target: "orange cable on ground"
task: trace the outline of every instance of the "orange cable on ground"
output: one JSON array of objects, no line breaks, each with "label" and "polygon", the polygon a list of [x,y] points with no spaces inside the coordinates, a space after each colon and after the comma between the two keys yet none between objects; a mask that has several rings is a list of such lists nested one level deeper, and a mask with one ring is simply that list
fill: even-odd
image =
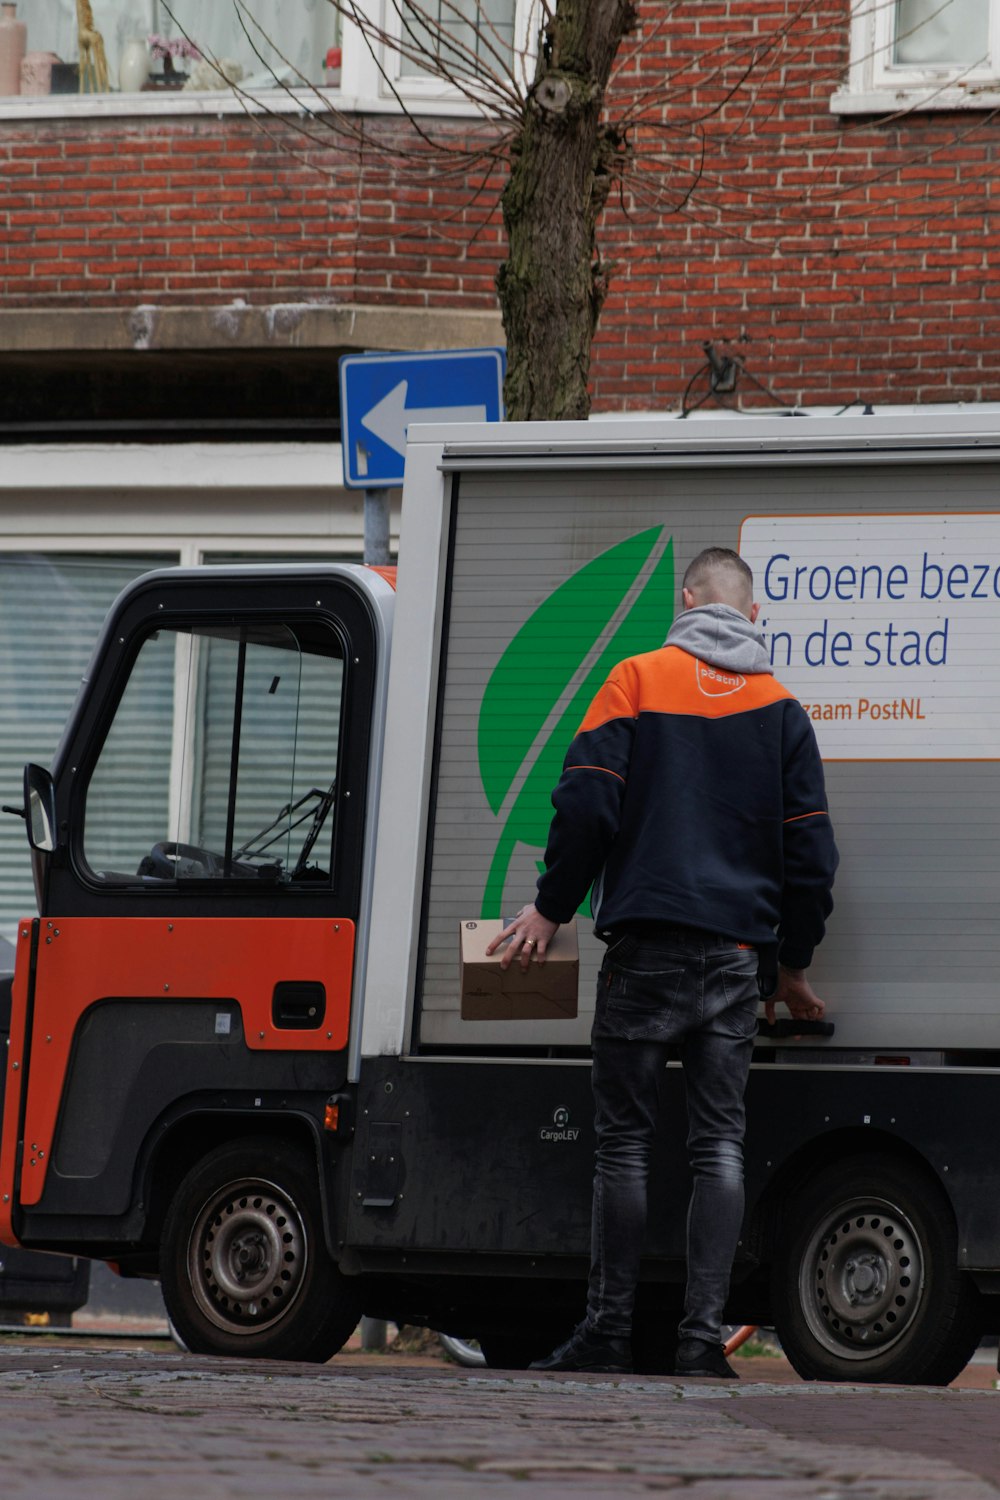
[{"label": "orange cable on ground", "polygon": [[744,1325],[732,1336],[724,1346],[724,1355],[728,1357],[737,1350],[758,1331],[758,1325]]}]

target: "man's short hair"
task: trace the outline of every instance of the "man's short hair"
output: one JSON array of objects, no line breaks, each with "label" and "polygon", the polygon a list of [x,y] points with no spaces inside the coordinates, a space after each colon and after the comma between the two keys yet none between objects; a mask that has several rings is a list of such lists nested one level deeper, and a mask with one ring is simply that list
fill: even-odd
[{"label": "man's short hair", "polygon": [[748,607],[753,599],[753,574],[746,562],[732,549],[721,547],[708,547],[698,554],[689,565],[683,578],[683,587],[706,597],[706,602],[733,602],[737,600]]}]

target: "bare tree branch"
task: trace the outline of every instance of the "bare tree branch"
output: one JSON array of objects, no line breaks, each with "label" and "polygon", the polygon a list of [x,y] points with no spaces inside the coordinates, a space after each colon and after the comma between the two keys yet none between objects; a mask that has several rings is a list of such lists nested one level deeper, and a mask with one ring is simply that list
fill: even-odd
[{"label": "bare tree branch", "polygon": [[[346,166],[323,161],[322,152],[333,144],[363,175],[375,161],[410,182],[463,184],[464,203],[420,227],[420,236],[454,242],[496,224],[498,173],[518,171],[527,153],[549,153],[533,191],[520,199],[518,211],[563,216],[561,241],[556,223],[553,254],[566,256],[566,276],[589,305],[591,335],[607,288],[608,270],[597,249],[596,229],[609,192],[613,190],[625,216],[638,223],[674,217],[708,239],[738,245],[748,257],[772,256],[792,237],[814,255],[832,255],[853,246],[873,207],[916,206],[921,223],[939,225],[955,212],[957,181],[925,182],[920,175],[940,153],[961,147],[994,124],[999,111],[982,111],[958,125],[950,121],[874,161],[851,147],[877,130],[899,133],[913,107],[892,108],[876,119],[846,120],[808,109],[841,83],[849,60],[844,8],[821,0],[789,0],[774,15],[753,11],[753,25],[701,37],[684,23],[694,13],[691,0],[534,0],[538,39],[496,24],[480,0],[381,0],[327,0],[362,39],[383,92],[398,107],[398,129],[375,127],[360,114],[338,110],[336,99],[304,78],[253,16],[251,0],[233,0],[245,38],[265,71],[277,56],[283,76],[272,81],[297,113],[277,118],[265,93],[229,86],[260,130],[302,165],[338,178]],[[433,122],[411,103],[399,69],[413,69],[477,112],[475,121]],[[776,142],[783,117],[789,121],[785,139],[804,129],[789,111],[789,98],[807,99],[808,157],[792,183],[783,182]],[[930,104],[976,73],[978,61],[956,68],[920,98]],[[613,49],[598,68],[594,46],[598,29],[613,19]],[[663,51],[663,66],[653,81],[638,60]],[[748,171],[759,160],[778,164],[773,182]],[[499,284],[506,322],[513,278],[502,270]],[[896,0],[874,0],[868,15],[895,15]],[[899,232],[891,226],[866,232],[867,247]],[[584,128],[591,132],[590,158],[574,160]],[[863,64],[885,54],[886,44],[878,40],[864,59]],[[572,358],[585,377],[590,345]],[[371,234],[417,235],[395,224]],[[635,29],[633,2],[643,5],[643,24]],[[920,28],[916,23],[887,45],[907,40]],[[572,172],[576,199],[561,196]],[[504,195],[505,222],[509,217],[510,181]],[[469,213],[488,208],[473,227]]]}]

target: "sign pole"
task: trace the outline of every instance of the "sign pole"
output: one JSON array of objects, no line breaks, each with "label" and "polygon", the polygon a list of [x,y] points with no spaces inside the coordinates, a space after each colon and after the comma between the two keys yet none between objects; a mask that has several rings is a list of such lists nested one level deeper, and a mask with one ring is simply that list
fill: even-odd
[{"label": "sign pole", "polygon": [[387,1321],[363,1316],[360,1323],[361,1339],[361,1347],[363,1352],[374,1352],[385,1351],[387,1344]]},{"label": "sign pole", "polygon": [[390,489],[365,489],[364,496],[364,560],[365,564],[386,565],[390,563]]}]

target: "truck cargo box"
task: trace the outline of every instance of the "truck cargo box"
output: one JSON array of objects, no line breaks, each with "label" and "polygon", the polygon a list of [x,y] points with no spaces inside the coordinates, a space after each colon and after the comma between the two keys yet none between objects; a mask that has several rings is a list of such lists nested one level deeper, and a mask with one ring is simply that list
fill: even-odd
[{"label": "truck cargo box", "polygon": [[[534,892],[562,758],[592,696],[617,659],[661,645],[677,606],[684,566],[702,547],[715,544],[737,547],[752,566],[776,675],[808,705],[825,759],[830,806],[841,855],[832,921],[811,973],[836,1025],[835,1046],[874,1053],[999,1048],[1000,742],[996,687],[1000,659],[1000,456],[991,413],[922,416],[624,420],[498,429],[413,429],[405,498],[399,641],[393,668],[421,676],[411,650],[422,632],[434,657],[422,669],[432,691],[420,727],[435,747],[424,786],[430,824],[417,922],[416,1043],[420,1048],[584,1047],[588,1040],[599,951],[586,910],[581,913],[581,996],[577,1018],[469,1024],[461,1014],[454,924],[471,913],[487,920],[517,909]],[[434,620],[427,581],[444,572],[441,618]],[[437,505],[445,516],[443,531],[428,522]]]}]

